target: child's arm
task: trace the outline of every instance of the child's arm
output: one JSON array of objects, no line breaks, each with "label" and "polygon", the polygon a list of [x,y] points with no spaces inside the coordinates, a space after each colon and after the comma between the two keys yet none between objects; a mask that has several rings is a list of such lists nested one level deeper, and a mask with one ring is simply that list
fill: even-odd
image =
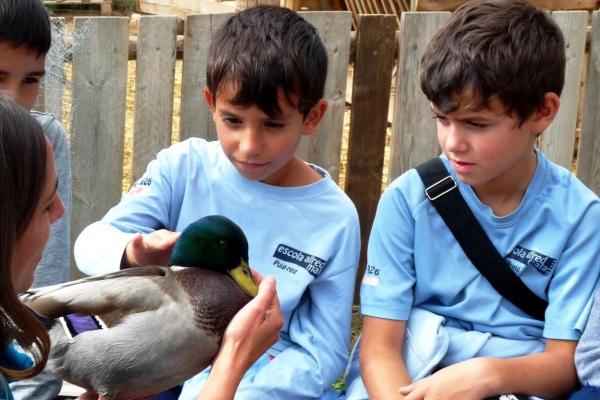
[{"label": "child's arm", "polygon": [[136,182],[128,194],[100,220],[88,226],[81,232],[74,245],[74,255],[79,269],[89,275],[95,275],[113,272],[119,269],[136,265],[167,265],[171,249],[176,238],[176,234],[162,228],[170,228],[174,222],[170,212],[180,206],[172,203],[175,196],[176,184],[172,179],[171,168],[177,168],[178,154],[170,149],[160,151],[156,159],[150,163],[144,176]]},{"label": "child's arm", "polygon": [[238,385],[247,369],[272,345],[278,340],[280,330],[284,322],[275,288],[275,279],[266,277],[260,284],[258,295],[239,311],[229,324],[225,332],[221,346],[212,366],[211,372],[197,400],[208,399],[214,400],[225,399],[233,399]]},{"label": "child's arm", "polygon": [[547,339],[545,351],[515,358],[489,358],[483,357],[471,359],[445,368],[430,376],[402,388],[400,392],[406,395],[406,399],[414,400],[427,398],[446,399],[477,400],[491,396],[509,393],[518,393],[539,396],[545,398],[562,398],[576,387],[577,381],[573,360],[576,343],[575,341]]},{"label": "child's arm", "polygon": [[397,389],[411,382],[411,379],[406,369],[402,355],[402,349],[406,327],[406,321],[389,320],[365,316],[364,321],[360,354],[361,375],[371,400],[402,398]]}]

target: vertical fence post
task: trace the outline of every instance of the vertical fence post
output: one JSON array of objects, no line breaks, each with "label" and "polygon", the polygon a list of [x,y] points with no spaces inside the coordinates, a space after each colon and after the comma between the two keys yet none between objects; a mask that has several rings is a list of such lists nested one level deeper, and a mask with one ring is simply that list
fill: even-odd
[{"label": "vertical fence post", "polygon": [[561,97],[561,102],[559,111],[553,122],[540,136],[540,148],[552,161],[570,170],[573,170],[573,156],[577,118],[577,111],[579,103],[583,61],[583,56],[585,49],[585,40],[588,17],[588,13],[584,11],[560,11],[552,13],[552,18],[562,30],[565,40],[566,63],[565,74],[565,82]]},{"label": "vertical fence post", "polygon": [[420,87],[420,63],[421,57],[428,43],[438,29],[450,16],[450,12],[421,13],[417,12],[402,13],[401,23],[400,48],[398,59],[396,93],[390,150],[389,177],[390,182],[405,171],[434,156],[439,153],[436,135],[436,124],[431,117],[430,106]]},{"label": "vertical fence post", "polygon": [[134,129],[132,163],[132,183],[141,177],[147,165],[156,155],[158,151],[169,146],[171,142],[173,103],[176,49],[177,16],[142,16],[139,21],[136,68],[136,79]]},{"label": "vertical fence post", "polygon": [[[89,24],[89,33],[82,44],[78,47],[73,55],[73,89],[71,115],[71,152],[73,187],[73,203],[71,231],[71,240],[72,244],[84,228],[92,222],[98,220],[114,205],[121,199],[122,190],[123,155],[126,103],[128,48],[128,17],[78,18],[75,21],[75,30],[85,24]],[[71,257],[71,278],[82,276]]]},{"label": "vertical fence post", "polygon": [[325,11],[323,12],[303,12],[299,14],[310,23],[315,26],[326,48],[329,63],[325,86],[324,97],[328,103],[328,108],[315,134],[309,137],[303,137],[297,151],[303,160],[315,163],[326,169],[331,175],[333,179],[337,182],[339,178],[339,168],[343,128],[343,120],[345,109],[345,98],[350,48],[351,13],[340,11]]},{"label": "vertical fence post", "polygon": [[200,137],[210,140],[217,140],[216,132],[210,111],[204,100],[203,92],[206,85],[206,63],[211,36],[232,13],[219,14],[188,15],[185,20],[184,48],[180,116],[180,140],[182,141],[191,137]]},{"label": "vertical fence post", "polygon": [[361,230],[361,251],[355,296],[358,300],[358,289],[366,264],[366,253],[368,240],[374,215],[381,192],[383,163],[388,120],[388,115],[391,79],[394,63],[396,19],[394,15],[359,15],[358,20],[352,94],[352,108],[349,131],[347,172],[345,182],[345,191],[355,204],[359,215]]},{"label": "vertical fence post", "polygon": [[588,74],[586,82],[586,89],[582,127],[578,157],[577,176],[598,195],[600,195],[600,79],[600,11],[594,11],[592,18],[592,31],[590,43],[589,62]]}]

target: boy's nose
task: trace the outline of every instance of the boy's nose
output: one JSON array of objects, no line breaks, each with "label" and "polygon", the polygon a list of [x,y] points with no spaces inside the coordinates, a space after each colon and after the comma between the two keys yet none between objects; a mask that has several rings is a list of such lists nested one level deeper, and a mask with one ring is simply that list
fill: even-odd
[{"label": "boy's nose", "polygon": [[262,139],[262,135],[259,128],[255,127],[247,127],[241,135],[240,137],[239,148],[240,152],[247,158],[249,158],[259,154],[262,150],[263,144]]},{"label": "boy's nose", "polygon": [[451,124],[447,127],[445,127],[446,133],[445,143],[445,147],[447,151],[456,152],[461,152],[465,151],[467,147],[464,136],[459,127],[455,124]]}]

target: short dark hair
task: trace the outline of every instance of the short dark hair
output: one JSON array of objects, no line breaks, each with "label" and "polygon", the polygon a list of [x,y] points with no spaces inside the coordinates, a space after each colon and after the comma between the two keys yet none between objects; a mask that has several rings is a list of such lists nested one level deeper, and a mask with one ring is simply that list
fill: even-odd
[{"label": "short dark hair", "polygon": [[543,105],[545,93],[552,92],[560,96],[564,83],[565,59],[565,48],[563,36],[559,28],[546,13],[522,0],[471,0],[459,7],[431,40],[422,58],[421,87],[427,98],[443,113],[455,111],[460,105],[459,96],[466,94],[475,102],[467,106],[472,109],[484,109],[495,96],[501,100],[509,113],[516,113],[521,121],[525,120],[537,109]]},{"label": "short dark hair", "polygon": [[0,3],[0,42],[7,42],[16,47],[25,46],[32,50],[37,51],[38,56],[47,54],[50,48],[51,42],[51,29],[49,15],[45,6],[41,0],[2,0]]},{"label": "short dark hair", "polygon": [[296,13],[288,9],[275,6],[258,6],[243,10],[230,18],[213,35],[207,63],[207,85],[214,98],[225,85],[233,84],[237,92],[233,104],[242,105],[255,104],[270,117],[278,116],[281,112],[277,100],[278,88],[282,89],[288,101],[293,105],[305,116],[323,96],[327,69],[327,56],[325,48],[314,27]]}]

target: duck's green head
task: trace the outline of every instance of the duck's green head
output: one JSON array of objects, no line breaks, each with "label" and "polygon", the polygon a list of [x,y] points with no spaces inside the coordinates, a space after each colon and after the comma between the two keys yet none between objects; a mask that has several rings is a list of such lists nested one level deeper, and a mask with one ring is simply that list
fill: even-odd
[{"label": "duck's green head", "polygon": [[170,264],[175,266],[196,267],[229,274],[248,295],[255,296],[259,289],[252,279],[248,263],[248,245],[246,237],[240,227],[229,219],[218,215],[204,217],[192,223],[182,232],[173,249],[171,257]]}]

